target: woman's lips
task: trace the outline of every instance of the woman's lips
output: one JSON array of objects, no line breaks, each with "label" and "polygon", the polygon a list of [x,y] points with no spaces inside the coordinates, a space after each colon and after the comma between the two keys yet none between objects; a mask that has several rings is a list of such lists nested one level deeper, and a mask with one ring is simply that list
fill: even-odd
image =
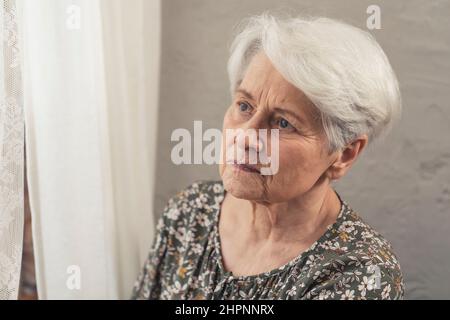
[{"label": "woman's lips", "polygon": [[260,171],[257,166],[248,164],[245,164],[233,163],[233,167],[239,170],[246,171],[244,172],[256,173],[260,174]]}]

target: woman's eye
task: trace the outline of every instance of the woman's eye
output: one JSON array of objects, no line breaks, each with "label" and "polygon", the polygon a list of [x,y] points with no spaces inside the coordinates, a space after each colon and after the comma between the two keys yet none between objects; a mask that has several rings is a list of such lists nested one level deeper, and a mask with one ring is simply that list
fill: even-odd
[{"label": "woman's eye", "polygon": [[239,103],[239,108],[241,112],[247,112],[251,110],[251,106],[250,106],[247,104],[243,102]]},{"label": "woman's eye", "polygon": [[282,118],[278,121],[279,128],[280,127],[282,129],[289,129],[293,128],[292,126],[286,119]]}]

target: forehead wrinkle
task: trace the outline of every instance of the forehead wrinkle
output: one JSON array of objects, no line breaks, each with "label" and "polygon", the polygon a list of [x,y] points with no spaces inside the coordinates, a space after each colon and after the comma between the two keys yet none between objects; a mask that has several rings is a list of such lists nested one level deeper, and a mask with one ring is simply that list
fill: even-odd
[{"label": "forehead wrinkle", "polygon": [[[283,77],[264,54],[261,53],[254,56],[253,60],[249,66],[243,80],[250,84],[247,91],[251,94],[253,93],[253,98],[260,106],[262,101],[267,101],[267,107],[277,107],[295,112],[301,118],[307,122],[314,121],[316,113],[315,107],[300,89],[294,86]],[[254,77],[258,81],[249,81]],[[283,94],[276,94],[283,90]],[[240,85],[245,82],[241,81]],[[288,106],[296,106],[288,108]],[[267,90],[264,89],[269,86]],[[275,91],[277,93],[271,94]],[[277,100],[279,97],[279,103]]]},{"label": "forehead wrinkle", "polygon": [[268,107],[274,107],[278,106],[282,103],[288,99],[285,93],[281,92],[284,88],[283,84],[268,75],[258,84],[256,84],[260,86],[255,88],[258,93],[256,102],[261,105]]},{"label": "forehead wrinkle", "polygon": [[[257,90],[259,95],[256,98],[254,93],[247,89],[240,86],[236,91],[240,93],[250,99],[255,101],[260,107],[266,107],[276,109],[282,109],[290,111],[299,115],[297,116],[306,120],[304,114],[306,113],[301,110],[300,104],[305,104],[305,99],[291,99],[285,94],[278,94],[280,88],[282,89],[286,87],[283,85],[273,85],[271,84],[268,89],[266,85],[261,89]],[[273,94],[272,92],[278,92]],[[290,106],[296,106],[294,107],[288,107]],[[300,98],[304,98],[303,96]]]}]

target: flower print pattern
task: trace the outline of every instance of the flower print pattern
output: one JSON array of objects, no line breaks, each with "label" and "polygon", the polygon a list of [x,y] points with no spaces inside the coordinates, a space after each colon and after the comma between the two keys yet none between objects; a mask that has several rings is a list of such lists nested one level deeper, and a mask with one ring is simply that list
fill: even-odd
[{"label": "flower print pattern", "polygon": [[380,234],[372,228],[337,194],[341,202],[341,210],[337,219],[311,247],[286,264],[276,269],[256,275],[246,276],[235,276],[223,268],[218,230],[220,208],[226,192],[221,181],[198,181],[187,187],[169,200],[157,225],[155,237],[147,259],[133,288],[132,299],[296,299],[333,300],[402,299],[404,294],[404,284],[399,262],[389,242]]}]

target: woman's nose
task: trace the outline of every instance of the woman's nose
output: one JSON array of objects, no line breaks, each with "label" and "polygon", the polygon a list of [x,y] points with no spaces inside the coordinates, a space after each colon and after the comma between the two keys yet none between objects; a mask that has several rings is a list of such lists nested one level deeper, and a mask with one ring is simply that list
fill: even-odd
[{"label": "woman's nose", "polygon": [[[255,122],[251,125],[247,125],[243,128],[240,128],[236,133],[234,142],[237,148],[238,152],[238,158],[241,159],[245,158],[245,160],[254,159],[259,158],[260,153],[266,151],[266,145],[267,137],[264,135],[267,135],[267,129],[259,125]],[[256,163],[256,160],[250,160],[252,163]]]},{"label": "woman's nose", "polygon": [[253,149],[258,152],[258,148],[259,142],[258,144],[260,129],[264,128],[263,127],[263,120],[261,116],[256,114],[241,126],[237,133],[235,137],[236,141],[235,142],[241,147],[246,150]]},{"label": "woman's nose", "polygon": [[242,149],[247,151],[249,150],[253,150],[257,152],[261,149],[259,135],[259,129],[253,128],[247,128],[242,130],[238,130],[237,134],[235,136],[235,142],[238,147]]}]

